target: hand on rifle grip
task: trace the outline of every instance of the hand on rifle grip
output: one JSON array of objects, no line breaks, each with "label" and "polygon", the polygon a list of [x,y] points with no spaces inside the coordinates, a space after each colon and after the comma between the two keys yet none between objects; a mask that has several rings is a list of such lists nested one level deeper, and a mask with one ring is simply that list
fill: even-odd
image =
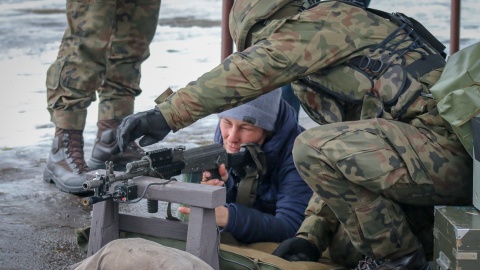
[{"label": "hand on rifle grip", "polygon": [[211,170],[203,172],[202,175],[202,184],[206,184],[218,186],[223,186],[224,182],[228,180],[228,172],[224,164],[221,164],[218,169]]}]

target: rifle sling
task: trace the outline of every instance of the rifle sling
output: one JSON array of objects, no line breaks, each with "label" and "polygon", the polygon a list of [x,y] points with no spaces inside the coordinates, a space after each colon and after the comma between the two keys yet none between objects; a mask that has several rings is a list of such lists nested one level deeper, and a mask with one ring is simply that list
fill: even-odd
[{"label": "rifle sling", "polygon": [[237,191],[236,202],[247,207],[252,207],[254,202],[256,198],[257,189],[259,180],[259,176],[263,176],[266,172],[266,162],[265,153],[261,149],[259,145],[255,144],[243,144],[242,147],[245,147],[249,152],[256,166],[246,166],[245,169],[246,175],[238,184]]},{"label": "rifle sling", "polygon": [[256,197],[256,193],[258,184],[258,174],[256,169],[250,166],[246,169],[247,171],[246,176],[238,183],[236,200],[235,202],[239,204],[243,205],[247,207],[252,207]]}]

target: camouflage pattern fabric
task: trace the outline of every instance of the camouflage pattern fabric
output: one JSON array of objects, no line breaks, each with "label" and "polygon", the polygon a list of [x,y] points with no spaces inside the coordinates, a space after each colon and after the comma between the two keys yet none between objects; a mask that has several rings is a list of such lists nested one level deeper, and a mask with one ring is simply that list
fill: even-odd
[{"label": "camouflage pattern fabric", "polygon": [[[441,69],[430,72],[419,78],[414,78],[399,68],[399,65],[407,65],[422,57],[420,53],[409,53],[401,57],[388,51],[379,49],[373,51],[371,57],[392,57],[392,67],[372,85],[367,76],[359,77],[351,69],[340,65],[355,57],[363,55],[397,29],[396,25],[385,19],[367,12],[363,9],[335,1],[321,2],[313,8],[287,18],[267,21],[267,25],[252,34],[253,45],[226,58],[223,63],[185,87],[174,93],[158,106],[172,129],[176,131],[208,115],[240,105],[280,86],[293,82],[293,87],[303,106],[312,118],[321,124],[365,118],[381,117],[392,119],[391,108],[383,108],[383,100],[394,103],[396,97],[402,104],[411,103],[410,97],[420,89],[428,93],[428,89],[438,78],[441,73]],[[413,100],[414,104],[401,116],[407,121],[417,118],[426,117],[428,99],[423,96]],[[405,35],[399,35],[394,41],[402,48],[407,47],[411,41],[404,41]],[[317,93],[319,83],[326,84],[334,91]],[[403,95],[399,92],[406,83],[406,78],[409,78],[409,87]],[[362,105],[359,111],[350,112],[353,106],[358,104]],[[437,124],[444,128],[443,122],[439,116]],[[402,72],[401,80],[394,78],[401,76],[394,71]],[[419,48],[422,54],[429,53]],[[340,98],[335,100],[334,95]]]},{"label": "camouflage pattern fabric", "polygon": [[48,109],[56,126],[65,129],[84,130],[87,108],[96,98],[96,90],[99,94],[99,111],[98,120],[120,120],[133,112],[134,98],[142,92],[139,86],[141,74],[140,65],[149,55],[149,45],[155,33],[157,27],[160,4],[160,0],[93,0],[68,0],[66,5],[68,26],[62,40],[56,61],[48,68],[46,81]]},{"label": "camouflage pattern fabric", "polygon": [[[293,16],[264,21],[264,27],[251,33],[251,46],[226,58],[220,65],[166,98],[158,107],[174,132],[208,115],[240,105],[290,82],[308,115],[322,126],[307,131],[298,138],[295,147],[295,162],[303,177],[331,209],[306,219],[305,230],[307,239],[322,239],[323,235],[312,235],[326,230],[308,229],[308,222],[316,229],[317,218],[333,220],[337,217],[348,233],[355,248],[363,254],[375,258],[385,257],[396,258],[416,249],[420,244],[408,225],[402,208],[397,202],[407,202],[415,205],[456,204],[468,203],[471,197],[472,161],[449,126],[441,119],[436,109],[436,101],[430,97],[429,89],[438,79],[443,69],[437,68],[421,75],[405,68],[423,57],[439,53],[428,45],[410,49],[413,40],[391,21],[340,1],[326,1]],[[360,70],[345,64],[359,56],[384,63],[381,70],[371,69]],[[316,244],[323,250],[322,241],[317,240]],[[383,42],[391,34],[392,40]]]},{"label": "camouflage pattern fabric", "polygon": [[[456,205],[469,203],[472,194],[471,165],[465,162],[469,158],[459,141],[450,141],[427,130],[423,130],[404,123],[382,119],[373,119],[350,122],[329,124],[308,130],[297,137],[293,151],[295,163],[302,177],[329,207],[332,211],[324,211],[322,218],[332,219],[336,217],[345,227],[354,245],[365,255],[376,258],[405,254],[419,247],[419,243],[409,227],[408,222],[400,203],[423,206],[432,205]],[[307,223],[301,226],[308,233],[318,234]],[[314,224],[315,218],[310,223]]]},{"label": "camouflage pattern fabric", "polygon": [[[267,18],[272,19],[273,14],[279,14],[278,11],[285,7],[297,7],[297,9],[293,11],[292,15],[298,13],[299,9],[303,4],[292,5],[292,1],[303,2],[296,0],[273,0],[269,1],[237,1],[233,6],[229,18],[229,28],[232,37],[236,42],[236,46],[237,50],[242,51],[244,50],[247,43],[247,39],[248,33],[253,26]],[[253,8],[256,12],[251,12]],[[285,12],[283,11],[279,13]]]},{"label": "camouflage pattern fabric", "polygon": [[[346,229],[339,221],[327,204],[323,201],[317,193],[314,193],[305,212],[306,219],[298,231],[296,236],[307,239],[316,245],[322,253],[328,249],[330,259],[335,263],[354,268],[364,256],[354,247]],[[433,234],[434,218],[433,214],[434,210],[433,206],[406,205],[405,203],[400,204],[406,216],[407,221],[412,232],[416,236],[423,247],[428,261],[433,260],[434,245],[433,240]]]},{"label": "camouflage pattern fabric", "polygon": [[314,193],[305,212],[306,218],[297,232],[297,237],[305,238],[313,243],[318,247],[320,252],[325,252],[328,247],[329,256],[332,262],[351,267],[355,267],[364,256],[353,245],[348,233],[331,210],[320,197],[317,193]]}]

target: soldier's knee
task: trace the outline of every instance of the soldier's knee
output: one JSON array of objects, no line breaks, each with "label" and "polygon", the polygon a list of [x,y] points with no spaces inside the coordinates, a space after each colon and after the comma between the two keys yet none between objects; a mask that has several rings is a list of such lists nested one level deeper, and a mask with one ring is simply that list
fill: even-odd
[{"label": "soldier's knee", "polygon": [[305,132],[297,136],[297,137],[294,142],[294,146],[292,151],[292,155],[295,163],[302,163],[306,161],[306,157],[309,156],[309,152],[313,149],[308,145],[308,141],[305,137]]}]

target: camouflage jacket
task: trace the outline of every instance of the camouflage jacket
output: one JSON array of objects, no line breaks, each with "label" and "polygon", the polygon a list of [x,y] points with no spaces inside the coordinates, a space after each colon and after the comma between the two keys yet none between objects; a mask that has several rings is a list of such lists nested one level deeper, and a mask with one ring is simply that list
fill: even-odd
[{"label": "camouflage jacket", "polygon": [[[158,107],[174,132],[208,115],[237,106],[288,83],[292,83],[293,88],[303,107],[310,117],[320,124],[361,119],[382,118],[397,120],[434,131],[440,135],[455,138],[435,111],[436,102],[430,98],[429,88],[437,81],[443,69],[444,62],[422,70],[417,60],[426,59],[430,56],[438,56],[438,52],[428,45],[421,47],[415,45],[406,33],[408,29],[358,7],[337,1],[325,1],[309,9],[286,18],[267,21],[265,27],[253,33],[251,46],[226,58],[221,64],[173,94],[160,96]],[[303,224],[304,233],[316,233]],[[424,61],[423,66],[428,65],[430,61]]]},{"label": "camouflage jacket", "polygon": [[[429,89],[438,79],[443,67],[439,67],[419,76],[415,75],[416,71],[407,72],[405,68],[426,55],[435,54],[430,46],[408,50],[413,41],[397,25],[386,19],[368,12],[361,8],[337,1],[327,1],[290,17],[266,22],[266,26],[253,34],[252,41],[253,45],[241,52],[237,52],[229,56],[218,66],[166,98],[161,95],[159,108],[174,132],[204,117],[242,104],[262,94],[286,84],[291,83],[305,110],[315,121],[321,124],[342,121],[380,117],[410,122],[417,126],[426,125],[443,135],[447,135],[443,130],[443,122],[438,116],[427,113],[436,105],[429,97]],[[378,74],[375,66],[363,70],[349,66],[350,60],[367,56],[358,64],[363,68],[364,63],[382,60],[383,68]],[[391,34],[395,37],[384,45],[384,40]]]}]

